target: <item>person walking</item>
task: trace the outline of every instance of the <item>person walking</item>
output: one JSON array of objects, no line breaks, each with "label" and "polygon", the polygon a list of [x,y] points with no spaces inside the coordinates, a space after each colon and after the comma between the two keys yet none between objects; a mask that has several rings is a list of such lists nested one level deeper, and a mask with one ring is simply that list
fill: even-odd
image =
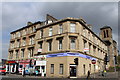
[{"label": "person walking", "polygon": [[24,78],[25,74],[25,68],[23,68],[22,71],[22,75]]},{"label": "person walking", "polygon": [[105,69],[104,71],[104,77],[106,77],[106,73],[107,73]]},{"label": "person walking", "polygon": [[35,72],[35,76],[38,76],[38,70],[36,68]]},{"label": "person walking", "polygon": [[88,69],[87,78],[87,80],[90,76],[90,71]]}]

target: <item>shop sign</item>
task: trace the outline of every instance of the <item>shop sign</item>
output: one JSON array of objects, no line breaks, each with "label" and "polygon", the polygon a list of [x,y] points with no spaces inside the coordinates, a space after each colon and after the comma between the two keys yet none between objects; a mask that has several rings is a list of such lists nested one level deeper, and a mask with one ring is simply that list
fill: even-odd
[{"label": "shop sign", "polygon": [[36,65],[46,65],[46,61],[36,61]]},{"label": "shop sign", "polygon": [[16,63],[16,61],[7,61],[7,63]]},{"label": "shop sign", "polygon": [[55,54],[49,54],[48,53],[47,58],[52,57],[56,57],[69,56],[75,56],[85,58],[92,60],[94,60],[92,59],[96,60],[96,58],[86,55],[79,53],[59,53]]},{"label": "shop sign", "polygon": [[89,50],[89,48],[84,48],[84,52],[88,52]]},{"label": "shop sign", "polygon": [[38,52],[42,52],[42,49],[38,49]]},{"label": "shop sign", "polygon": [[46,55],[41,55],[39,56],[35,56],[33,57],[41,60],[46,60]]}]

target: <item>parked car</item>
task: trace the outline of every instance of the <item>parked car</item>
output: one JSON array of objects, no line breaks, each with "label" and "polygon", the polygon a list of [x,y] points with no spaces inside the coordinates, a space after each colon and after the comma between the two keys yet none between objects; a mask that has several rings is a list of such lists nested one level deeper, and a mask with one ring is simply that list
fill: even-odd
[{"label": "parked car", "polygon": [[5,75],[6,75],[6,68],[4,67],[0,67],[0,74]]}]

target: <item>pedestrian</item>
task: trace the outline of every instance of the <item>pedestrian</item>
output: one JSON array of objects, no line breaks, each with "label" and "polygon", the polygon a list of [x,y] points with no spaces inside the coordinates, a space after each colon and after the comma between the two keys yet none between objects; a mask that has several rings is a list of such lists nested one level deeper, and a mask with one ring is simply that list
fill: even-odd
[{"label": "pedestrian", "polygon": [[36,68],[35,72],[35,76],[38,76],[38,70]]},{"label": "pedestrian", "polygon": [[87,80],[90,76],[90,71],[88,69],[87,78]]},{"label": "pedestrian", "polygon": [[22,71],[22,75],[24,78],[25,74],[25,68],[23,68]]},{"label": "pedestrian", "polygon": [[106,73],[107,73],[105,69],[104,71],[104,75],[106,78]]}]

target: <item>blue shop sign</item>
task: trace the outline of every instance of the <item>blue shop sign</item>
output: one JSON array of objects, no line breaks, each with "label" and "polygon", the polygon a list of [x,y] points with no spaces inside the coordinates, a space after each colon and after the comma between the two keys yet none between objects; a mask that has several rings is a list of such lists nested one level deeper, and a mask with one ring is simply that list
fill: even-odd
[{"label": "blue shop sign", "polygon": [[49,54],[48,53],[47,58],[50,57],[56,57],[69,56],[76,56],[89,59],[91,60],[95,59],[93,60],[96,60],[96,58],[86,55],[79,53],[59,53],[55,54]]}]

